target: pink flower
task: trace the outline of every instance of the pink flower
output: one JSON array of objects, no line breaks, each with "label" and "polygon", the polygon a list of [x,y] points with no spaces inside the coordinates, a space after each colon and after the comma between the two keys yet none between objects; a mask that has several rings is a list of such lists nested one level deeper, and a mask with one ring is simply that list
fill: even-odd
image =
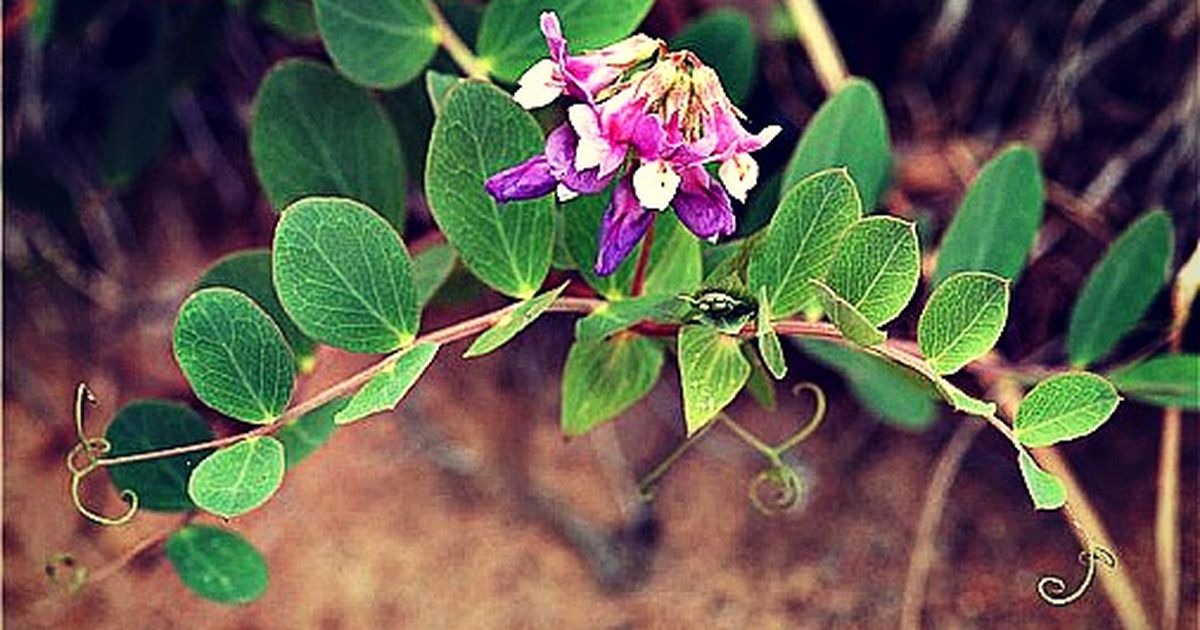
[{"label": "pink flower", "polygon": [[[551,57],[534,65],[521,79],[515,99],[525,107],[545,105],[564,93],[580,102],[567,107],[567,122],[550,133],[543,154],[490,177],[485,188],[500,202],[541,196],[555,189],[560,200],[601,191],[622,172],[600,230],[600,252],[594,268],[599,275],[609,275],[633,249],[653,222],[654,212],[673,208],[683,224],[698,237],[711,240],[734,233],[736,222],[729,196],[745,202],[748,193],[757,183],[759,168],[751,154],[768,144],[781,130],[772,124],[755,135],[744,128],[741,114],[726,95],[717,74],[688,51],[668,52],[659,41],[638,34],[604,49],[571,57],[554,13],[543,13],[541,23]],[[717,162],[718,182],[704,167]],[[638,67],[658,54],[649,67]]]}]

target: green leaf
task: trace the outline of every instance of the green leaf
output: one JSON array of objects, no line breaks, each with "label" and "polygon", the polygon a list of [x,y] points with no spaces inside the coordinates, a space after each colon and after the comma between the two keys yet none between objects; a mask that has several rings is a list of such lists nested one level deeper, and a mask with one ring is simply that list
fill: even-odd
[{"label": "green leaf", "polygon": [[547,46],[539,27],[539,15],[544,11],[553,11],[557,13],[572,53],[598,48],[631,34],[649,11],[653,0],[608,0],[604,2],[590,2],[578,0],[494,0],[489,2],[485,11],[477,42],[478,53],[484,63],[490,67],[495,77],[507,82],[513,82],[537,60],[548,57]]},{"label": "green leaf", "polygon": [[507,343],[541,316],[555,301],[566,287],[568,283],[564,283],[557,288],[519,303],[476,339],[463,355],[464,358],[472,358],[488,354]]},{"label": "green leaf", "polygon": [[937,287],[927,301],[918,323],[918,340],[920,349],[934,370],[940,374],[952,374],[968,363],[990,351],[1002,333],[1007,316],[1009,297],[1009,281],[987,272],[959,272],[949,277]]},{"label": "green leaf", "polygon": [[334,417],[335,423],[339,425],[348,424],[380,412],[394,409],[407,394],[435,358],[440,346],[434,343],[420,343],[405,352],[390,365],[367,382]]},{"label": "green leaf", "polygon": [[268,315],[246,295],[223,286],[199,290],[187,299],[181,307],[173,334],[174,355],[185,377],[200,400],[215,410],[236,419],[259,424],[269,423],[282,413],[290,399],[294,379],[295,359],[282,333]]},{"label": "green leaf", "polygon": [[[108,456],[117,457],[209,441],[214,438],[212,431],[197,413],[185,405],[165,400],[148,399],[131,402],[119,410],[105,432],[105,437],[112,446]],[[137,494],[139,507],[151,510],[176,512],[191,510],[194,506],[187,493],[187,482],[192,468],[213,450],[209,449],[190,453],[140,462],[107,467],[112,483],[120,490],[128,490]]]},{"label": "green leaf", "polygon": [[434,70],[430,70],[425,73],[426,92],[433,111],[435,115],[440,114],[442,106],[451,88],[455,87],[463,81],[461,77],[454,75],[441,73]]},{"label": "green leaf", "polygon": [[773,326],[770,304],[766,297],[766,290],[764,286],[760,291],[756,324],[756,333],[759,352],[766,367],[777,380],[786,377],[787,366],[778,336]]},{"label": "green leaf", "polygon": [[418,303],[423,306],[429,302],[449,277],[455,266],[456,258],[453,248],[445,244],[441,244],[430,247],[416,255],[413,260],[412,273]]},{"label": "green leaf", "polygon": [[271,435],[249,438],[220,449],[199,463],[193,472],[188,484],[188,494],[199,508],[227,519],[244,514],[264,504],[278,489],[282,483],[286,463],[284,445]]},{"label": "green leaf", "polygon": [[432,17],[420,0],[393,0],[364,2],[359,0],[315,0],[316,18],[323,39],[336,67],[348,77],[358,83],[377,88],[395,88],[415,78],[431,60],[437,50],[440,38]]},{"label": "green leaf", "polygon": [[1018,409],[1014,423],[1014,433],[1022,444],[1032,447],[1048,446],[1087,435],[1098,429],[1112,415],[1121,400],[1112,384],[1102,377],[1087,372],[1077,372],[1056,375],[1043,380],[1026,395]]},{"label": "green leaf", "polygon": [[705,326],[685,326],[680,329],[678,344],[678,356],[687,434],[691,436],[708,423],[735,398],[750,376],[751,366],[740,351],[738,339],[721,333],[716,329]]},{"label": "green leaf", "polygon": [[577,341],[571,346],[563,372],[562,391],[561,426],[566,435],[583,435],[599,424],[619,415],[649,392],[657,381],[664,359],[663,349],[648,338],[635,335],[622,335],[610,339],[595,341]]},{"label": "green leaf", "polygon": [[955,411],[984,418],[990,418],[994,416],[997,410],[996,404],[991,402],[981,400],[967,394],[949,381],[941,377],[937,377],[934,384],[938,391],[946,401]]},{"label": "green leaf", "polygon": [[1068,329],[1067,347],[1070,364],[1079,367],[1089,365],[1107,356],[1118,342],[1141,319],[1168,278],[1174,247],[1174,238],[1171,218],[1164,210],[1156,209],[1147,213],[1133,223],[1112,245],[1090,274],[1073,308]]},{"label": "green leaf", "polygon": [[279,210],[305,196],[344,196],[363,202],[377,211],[399,229],[403,227],[405,212],[405,175],[403,154],[395,131],[384,110],[367,91],[344,80],[329,68],[311,61],[289,60],[275,65],[264,79],[255,100],[250,133],[250,147],[255,169],[264,190],[273,207]]},{"label": "green leaf", "polygon": [[920,256],[915,224],[890,216],[872,216],[859,221],[845,233],[825,280],[826,285],[857,310],[873,326],[881,326],[897,317],[915,293],[920,274]]},{"label": "green leaf", "polygon": [[1200,410],[1200,354],[1168,354],[1159,355],[1109,373],[1109,378],[1121,392],[1136,400],[1161,406],[1175,406],[1194,411]]},{"label": "green leaf", "polygon": [[934,284],[959,271],[987,271],[1010,280],[1016,279],[1033,244],[1043,216],[1044,186],[1037,153],[1022,144],[1008,148],[987,163],[974,179],[944,236],[938,253]]},{"label": "green leaf", "polygon": [[304,0],[264,0],[258,10],[258,17],[268,26],[281,35],[292,40],[303,41],[314,40],[319,36],[313,4]]},{"label": "green leaf", "polygon": [[239,535],[231,531],[205,525],[188,524],[182,527],[168,538],[165,545],[166,555],[185,586],[194,593],[206,599],[225,604],[241,604],[256,600],[266,591],[268,584],[267,565],[259,552]]},{"label": "green leaf", "polygon": [[382,219],[361,203],[347,199],[309,197],[286,208],[277,226],[274,241],[274,278],[281,305],[304,333],[322,342],[354,352],[388,352],[412,342],[419,327],[420,313],[409,255],[398,234]]},{"label": "green leaf", "polygon": [[220,259],[207,269],[197,283],[196,290],[212,287],[227,287],[241,292],[249,297],[270,316],[283,334],[294,354],[302,372],[310,371],[315,359],[316,342],[303,334],[283,309],[278,300],[273,282],[270,250],[264,248],[236,252]]},{"label": "green leaf", "polygon": [[708,12],[693,21],[671,41],[671,49],[688,49],[695,53],[708,65],[712,66],[718,73],[730,98],[737,103],[744,103],[752,85],[758,66],[758,49],[751,20],[743,11],[732,8],[719,8]]},{"label": "green leaf", "polygon": [[1018,457],[1018,462],[1024,483],[1036,509],[1041,510],[1054,510],[1063,507],[1066,502],[1066,491],[1063,485],[1055,476],[1042,470],[1026,451],[1020,450]]},{"label": "green leaf", "polygon": [[134,183],[138,177],[163,151],[170,137],[171,123],[171,88],[156,64],[147,62],[127,73],[111,103],[110,113],[100,146],[100,166],[106,183],[121,190]]},{"label": "green leaf", "polygon": [[853,182],[845,169],[831,169],[808,176],[787,191],[760,244],[752,254],[747,271],[749,290],[756,296],[765,287],[775,317],[786,318],[800,310],[816,305],[817,293],[807,282],[811,279],[823,277],[832,262],[843,234],[861,218],[862,204]]},{"label": "green leaf", "polygon": [[886,334],[879,330],[855,307],[822,282],[814,279],[809,282],[817,289],[821,301],[822,307],[830,321],[837,327],[844,337],[857,344],[866,347],[873,346],[883,342],[886,338]]},{"label": "green leaf", "polygon": [[759,355],[747,346],[742,346],[742,353],[751,366],[751,373],[744,388],[764,410],[774,412],[777,408],[775,385],[771,375],[768,371]]},{"label": "green leaf", "polygon": [[522,162],[542,152],[544,143],[538,123],[505,93],[491,85],[467,80],[451,90],[435,123],[429,151],[426,175],[426,194],[436,222],[471,271],[488,285],[505,294],[522,299],[531,297],[542,283],[549,269],[554,237],[553,201],[550,196],[498,206],[484,188],[484,180],[499,171]]},{"label": "green leaf", "polygon": [[664,321],[674,321],[678,304],[676,298],[657,295],[646,295],[635,298],[623,299],[607,302],[596,308],[587,316],[576,321],[575,326],[575,333],[577,340],[583,342],[598,341],[606,338],[615,333],[629,328],[645,320]]},{"label": "green leaf", "polygon": [[806,354],[841,374],[860,403],[870,412],[891,425],[908,430],[922,430],[930,426],[937,417],[937,410],[928,382],[912,371],[875,356],[830,341],[810,340],[797,340]]},{"label": "green leaf", "polygon": [[286,468],[290,469],[297,465],[324,444],[332,435],[335,428],[334,415],[347,404],[349,398],[338,398],[282,426],[275,435],[284,447]]},{"label": "green leaf", "polygon": [[888,181],[891,158],[890,142],[885,112],[878,92],[872,84],[864,79],[854,78],[823,104],[808,124],[785,170],[783,190],[787,190],[810,174],[832,167],[845,167],[856,184],[862,199],[862,205],[868,212],[875,209]]},{"label": "green leaf", "polygon": [[674,212],[662,212],[655,220],[655,237],[650,250],[643,290],[646,295],[673,295],[690,292],[699,288],[703,277],[703,263],[701,251],[701,241],[694,237],[678,219]]}]

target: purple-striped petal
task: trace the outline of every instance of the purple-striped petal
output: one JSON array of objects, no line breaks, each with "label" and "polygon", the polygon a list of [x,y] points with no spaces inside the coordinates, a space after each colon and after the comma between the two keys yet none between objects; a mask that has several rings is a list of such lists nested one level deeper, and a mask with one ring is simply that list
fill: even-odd
[{"label": "purple-striped petal", "polygon": [[681,222],[698,237],[704,239],[712,239],[718,236],[732,234],[736,227],[736,221],[728,195],[718,182],[712,179],[703,167],[695,166],[685,170],[682,174],[682,181],[672,203],[674,209]]},{"label": "purple-striped petal", "polygon": [[630,177],[625,177],[620,180],[615,188],[611,202],[603,218],[599,236],[599,251],[594,270],[600,276],[610,275],[633,250],[645,234],[655,217],[655,213],[647,211],[640,206],[633,191]]},{"label": "purple-striped petal", "polygon": [[498,202],[503,203],[540,197],[554,190],[558,182],[551,172],[550,164],[544,155],[538,155],[522,163],[494,174],[485,181],[485,190]]}]

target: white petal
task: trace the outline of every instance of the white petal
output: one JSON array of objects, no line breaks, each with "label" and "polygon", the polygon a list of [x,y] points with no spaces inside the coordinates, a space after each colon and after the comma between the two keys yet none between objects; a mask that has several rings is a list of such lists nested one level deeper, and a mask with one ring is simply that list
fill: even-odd
[{"label": "white petal", "polygon": [[663,159],[650,162],[645,162],[634,171],[633,180],[634,192],[643,208],[655,210],[663,210],[667,208],[675,196],[681,180],[680,176]]},{"label": "white petal", "polygon": [[745,203],[748,192],[758,183],[759,169],[757,162],[748,154],[738,153],[721,163],[717,173],[729,194],[740,201]]},{"label": "white petal", "polygon": [[610,147],[608,143],[602,136],[596,114],[588,105],[576,104],[568,108],[568,119],[579,137],[575,159],[575,169],[582,170],[599,166],[610,151]]},{"label": "white petal", "polygon": [[579,194],[562,183],[559,183],[556,188],[556,196],[559,202],[566,202],[579,196]]},{"label": "white petal", "polygon": [[545,106],[552,102],[563,92],[564,84],[554,76],[556,68],[554,62],[549,59],[543,59],[529,68],[518,80],[518,89],[513,95],[514,100],[524,108],[530,110]]}]

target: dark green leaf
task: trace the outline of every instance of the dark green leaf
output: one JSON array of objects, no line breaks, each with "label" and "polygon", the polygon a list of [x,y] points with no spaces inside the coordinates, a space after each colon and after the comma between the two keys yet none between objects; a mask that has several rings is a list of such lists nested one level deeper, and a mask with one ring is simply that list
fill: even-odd
[{"label": "dark green leaf", "polygon": [[[134,401],[119,410],[106,430],[105,437],[111,444],[110,458],[210,441],[214,438],[212,431],[196,412],[184,405],[170,401],[149,399]],[[188,478],[194,466],[211,453],[212,448],[176,456],[108,467],[109,474],[114,485],[120,490],[129,490],[137,495],[139,508],[160,511],[186,511],[195,507],[187,493]]]},{"label": "dark green leaf", "polygon": [[316,16],[321,35],[337,68],[354,81],[371,87],[393,88],[413,80],[431,60],[438,47],[440,36],[432,17],[421,0],[315,0]]},{"label": "dark green leaf", "polygon": [[173,334],[174,354],[186,379],[202,402],[225,415],[248,422],[262,424],[269,423],[283,412],[290,398],[294,379],[295,359],[283,335],[267,313],[244,294],[224,287],[201,289],[186,300],[180,310]]},{"label": "dark green leaf", "polygon": [[298,464],[326,442],[332,435],[335,428],[334,415],[348,403],[348,398],[338,398],[282,426],[275,435],[284,447],[286,468],[290,469]]},{"label": "dark green leaf", "polygon": [[621,299],[605,303],[594,310],[587,316],[576,321],[575,328],[576,338],[582,342],[598,341],[618,332],[629,328],[644,320],[671,321],[675,319],[678,305],[676,298],[656,295],[649,295],[635,298]]},{"label": "dark green leaf", "polygon": [[820,108],[808,124],[787,166],[784,177],[783,190],[788,190],[807,175],[832,167],[846,167],[857,186],[862,199],[862,207],[869,212],[875,209],[887,183],[891,161],[890,142],[885,113],[879,94],[871,82],[856,78],[850,80]]},{"label": "dark green leaf", "polygon": [[301,372],[309,372],[313,366],[316,343],[301,332],[283,309],[278,300],[273,282],[270,250],[264,248],[236,252],[220,259],[205,271],[197,283],[196,290],[211,287],[228,287],[244,293],[268,313],[284,335],[293,351]]},{"label": "dark green leaf", "polygon": [[1176,406],[1195,411],[1200,409],[1200,354],[1169,354],[1156,356],[1146,360],[1117,370],[1108,374],[1111,380],[1121,392],[1136,400],[1161,406]]},{"label": "dark green leaf", "polygon": [[440,346],[433,343],[420,343],[409,349],[384,370],[376,375],[369,381],[352,397],[347,405],[335,414],[334,419],[337,425],[348,424],[383,411],[394,409],[412,388],[434,359]]},{"label": "dark green leaf", "polygon": [[261,436],[246,439],[218,450],[200,462],[193,472],[188,484],[188,494],[198,507],[226,519],[242,515],[264,504],[278,489],[282,482],[286,463],[284,445],[272,436]]},{"label": "dark green leaf", "polygon": [[1044,199],[1044,186],[1036,152],[1027,147],[1019,145],[1008,148],[986,164],[973,181],[944,236],[938,254],[934,284],[958,271],[987,271],[1010,280],[1016,279],[1032,246],[1042,220]]},{"label": "dark green leaf", "polygon": [[1009,281],[996,275],[984,272],[959,272],[949,277],[938,286],[929,298],[918,322],[918,340],[921,351],[938,374],[952,374],[965,365],[990,351],[1002,333],[1007,316],[1009,297]]},{"label": "dark green leaf", "polygon": [[797,341],[805,353],[838,372],[845,378],[853,393],[867,410],[892,425],[909,430],[922,430],[931,425],[937,416],[937,410],[927,382],[911,371],[880,358],[833,342],[814,340]]},{"label": "dark green leaf", "polygon": [[736,396],[750,376],[751,366],[742,354],[737,337],[726,336],[714,328],[703,326],[684,326],[679,331],[678,356],[687,434],[692,435],[715,418]]},{"label": "dark green leaf", "polygon": [[306,0],[263,0],[258,12],[260,19],[278,33],[289,39],[301,41],[314,40],[319,36],[313,4]]},{"label": "dark green leaf", "polygon": [[817,294],[807,282],[811,279],[823,277],[833,259],[842,236],[861,217],[862,205],[854,184],[845,169],[830,169],[812,175],[799,182],[786,193],[759,246],[752,254],[747,271],[750,291],[756,296],[765,287],[775,317],[785,318],[801,310],[816,306]]},{"label": "dark green leaf", "polygon": [[268,584],[267,566],[261,554],[237,533],[211,526],[190,524],[173,533],[166,541],[166,555],[185,586],[200,597],[224,604],[240,604],[256,600],[265,592]]},{"label": "dark green leaf", "polygon": [[251,154],[260,182],[274,208],[281,209],[303,197],[321,195],[350,197],[371,206],[398,228],[402,228],[405,214],[405,181],[404,158],[394,128],[382,108],[367,91],[348,82],[323,65],[307,60],[288,60],[274,66],[263,81],[255,100],[250,134]]},{"label": "dark green leaf", "polygon": [[100,151],[102,171],[107,184],[119,188],[129,186],[151,162],[161,154],[169,137],[171,92],[170,87],[159,69],[149,62],[127,74],[112,104]]},{"label": "dark green leaf", "polygon": [[591,341],[576,341],[571,347],[563,373],[562,392],[561,426],[564,434],[575,435],[586,433],[599,424],[617,416],[648,393],[658,379],[663,362],[663,350],[650,339],[634,335],[622,335],[607,340]]},{"label": "dark green leaf", "polygon": [[485,180],[500,170],[516,165],[543,151],[543,139],[539,125],[505,93],[490,85],[469,81],[451,89],[435,124],[429,152],[426,180],[426,192],[433,215],[443,233],[475,275],[498,291],[522,299],[531,297],[542,283],[549,269],[554,237],[553,200],[548,197],[506,204],[501,209],[484,189]]},{"label": "dark green leaf", "polygon": [[440,244],[429,248],[421,252],[414,257],[412,271],[413,281],[417,295],[418,303],[423,306],[429,302],[449,277],[455,266],[456,258],[453,248],[445,244]]},{"label": "dark green leaf", "polygon": [[1014,423],[1014,433],[1021,443],[1031,447],[1047,446],[1087,435],[1098,429],[1112,415],[1121,400],[1113,385],[1102,377],[1084,372],[1055,375],[1042,381],[1025,396],[1018,410]]},{"label": "dark green leaf", "polygon": [[1067,339],[1069,362],[1076,367],[1089,365],[1107,356],[1118,342],[1142,317],[1166,282],[1173,258],[1174,242],[1171,218],[1165,211],[1159,209],[1148,212],[1132,224],[1112,245],[1090,274],[1072,310]]},{"label": "dark green leaf", "polygon": [[277,227],[274,240],[274,278],[281,305],[304,333],[322,342],[356,352],[387,352],[411,343],[419,326],[420,314],[418,300],[412,277],[412,262],[400,237],[385,221],[367,207],[353,200],[310,197],[296,202],[284,211]]},{"label": "dark green leaf", "polygon": [[477,42],[478,54],[498,79],[513,82],[535,62],[548,56],[546,44],[539,27],[539,15],[544,11],[551,10],[557,13],[572,53],[604,46],[632,33],[648,12],[653,0],[608,0],[604,2],[591,2],[579,0],[494,0],[487,5]]},{"label": "dark green leaf", "polygon": [[713,67],[721,78],[727,93],[734,102],[743,103],[751,88],[758,67],[757,60],[758,56],[757,43],[750,18],[742,11],[732,8],[719,8],[706,13],[692,22],[671,41],[671,49],[687,49],[693,51],[707,64]]},{"label": "dark green leaf", "polygon": [[516,306],[476,339],[464,354],[463,358],[471,358],[488,354],[507,343],[541,316],[554,302],[566,287],[567,282],[555,289],[524,301]]}]

